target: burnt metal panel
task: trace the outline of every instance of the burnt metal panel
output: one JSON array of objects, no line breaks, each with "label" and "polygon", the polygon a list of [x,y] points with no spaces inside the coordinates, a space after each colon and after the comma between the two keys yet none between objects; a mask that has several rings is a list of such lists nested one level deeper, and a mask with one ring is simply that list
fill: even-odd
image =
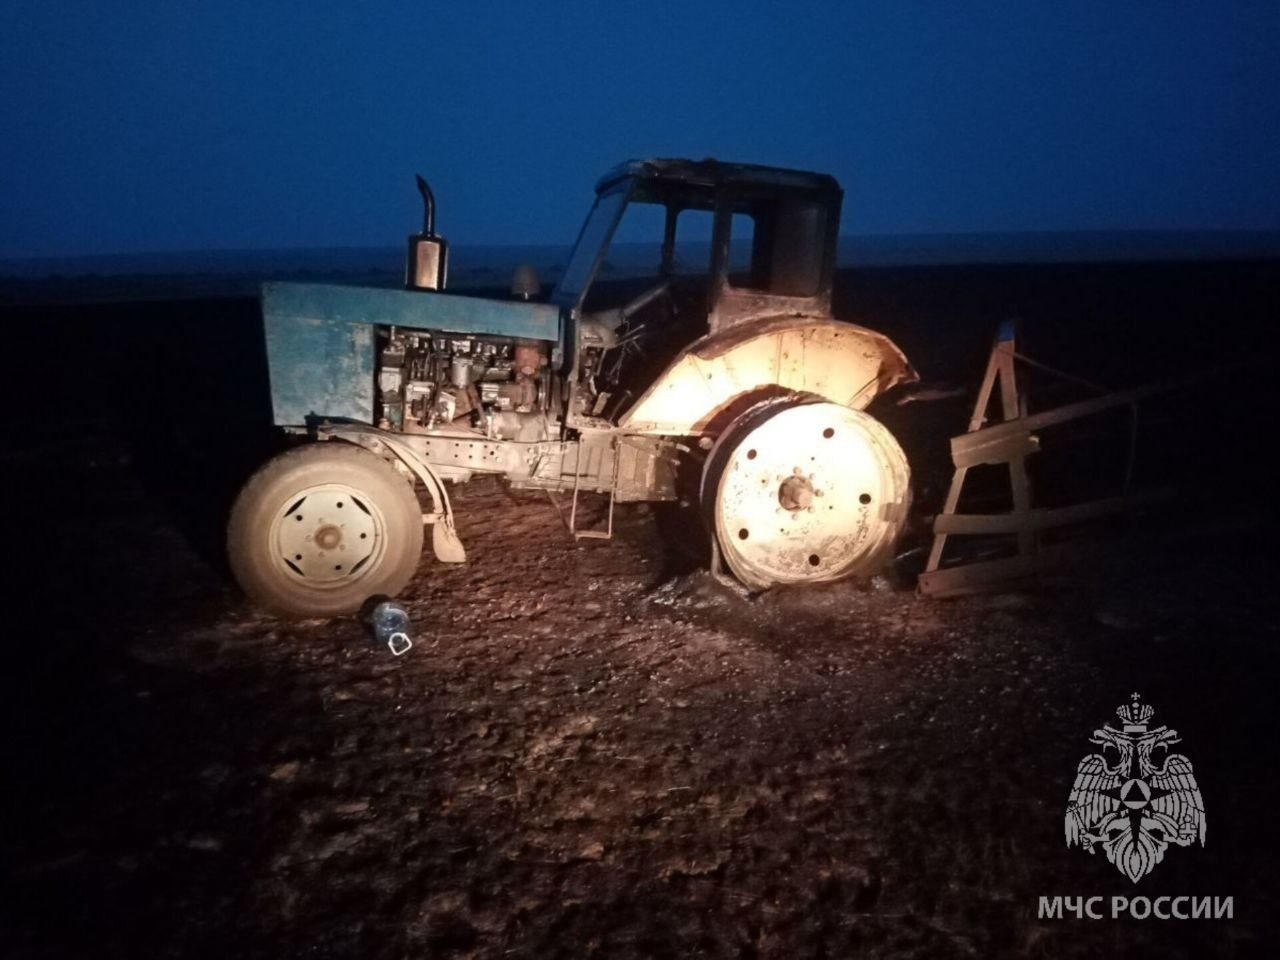
[{"label": "burnt metal panel", "polygon": [[559,331],[559,310],[552,306],[521,301],[503,301],[431,291],[324,284],[292,283],[267,283],[263,291],[264,313],[270,313],[348,323],[368,323],[469,334],[483,334],[555,341]]},{"label": "burnt metal panel", "polygon": [[371,424],[374,414],[375,326],[396,326],[466,334],[482,334],[554,341],[559,337],[560,315],[558,308],[542,304],[498,301],[433,292],[326,284],[270,283],[264,285],[261,300],[275,423],[290,426],[304,424],[309,416],[349,419]]},{"label": "burnt metal panel", "polygon": [[797,190],[839,195],[840,189],[837,181],[829,175],[785,168],[727,162],[713,159],[694,160],[671,158],[652,158],[627,161],[610,170],[597,183],[597,193],[603,193],[624,179],[631,178],[643,181],[655,181],[673,185],[684,184],[694,187],[716,189],[730,185],[755,185],[772,189]]},{"label": "burnt metal panel", "polygon": [[782,316],[758,319],[697,340],[676,357],[619,420],[619,425],[632,432],[653,435],[690,435],[717,431],[739,411],[742,399],[780,392],[817,394],[841,405],[861,409],[895,384],[914,381],[918,377],[900,350],[885,336],[861,327],[829,319]]},{"label": "burnt metal panel", "polygon": [[304,425],[310,415],[372,423],[374,410],[375,337],[373,324],[348,322],[337,318],[294,313],[268,295],[263,296],[263,318],[274,419],[278,426]]}]

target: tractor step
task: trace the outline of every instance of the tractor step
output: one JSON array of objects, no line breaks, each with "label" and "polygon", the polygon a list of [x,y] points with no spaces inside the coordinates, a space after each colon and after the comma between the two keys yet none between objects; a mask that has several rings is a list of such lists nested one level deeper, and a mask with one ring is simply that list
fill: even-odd
[{"label": "tractor step", "polygon": [[606,528],[602,530],[583,530],[577,528],[577,516],[580,491],[579,487],[575,484],[572,497],[570,514],[568,524],[569,532],[577,539],[612,539],[612,534],[615,498],[614,493],[611,489],[607,494],[608,500]]}]

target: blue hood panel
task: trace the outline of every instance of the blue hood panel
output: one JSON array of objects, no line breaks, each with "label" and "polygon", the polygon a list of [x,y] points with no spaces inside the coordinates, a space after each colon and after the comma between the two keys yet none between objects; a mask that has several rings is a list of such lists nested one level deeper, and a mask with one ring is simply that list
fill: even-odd
[{"label": "blue hood panel", "polygon": [[555,341],[560,334],[560,313],[558,307],[512,301],[498,301],[443,293],[328,284],[270,283],[263,286],[262,303],[266,347],[275,423],[282,426],[304,425],[309,415],[371,423],[374,415],[375,325]]}]

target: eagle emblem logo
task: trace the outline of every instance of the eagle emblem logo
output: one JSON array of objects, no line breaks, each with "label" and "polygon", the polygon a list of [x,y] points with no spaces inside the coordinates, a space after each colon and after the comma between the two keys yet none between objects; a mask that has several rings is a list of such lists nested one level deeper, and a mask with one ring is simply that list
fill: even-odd
[{"label": "eagle emblem logo", "polygon": [[1134,692],[1129,703],[1117,708],[1118,726],[1107,724],[1094,731],[1090,741],[1103,749],[1084,758],[1079,764],[1065,814],[1065,835],[1067,848],[1082,847],[1091,854],[1100,846],[1107,859],[1135,884],[1161,861],[1170,844],[1186,847],[1198,840],[1203,847],[1206,833],[1204,804],[1188,757],[1168,750],[1181,739],[1174,729],[1149,724],[1155,711]]}]

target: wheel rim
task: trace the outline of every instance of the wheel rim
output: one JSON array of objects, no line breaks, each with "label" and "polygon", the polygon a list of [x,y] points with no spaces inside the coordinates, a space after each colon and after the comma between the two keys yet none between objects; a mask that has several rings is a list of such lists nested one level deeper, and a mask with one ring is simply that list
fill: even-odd
[{"label": "wheel rim", "polygon": [[704,490],[723,558],[733,573],[749,587],[763,588],[777,584],[821,581],[858,573],[871,573],[882,563],[905,521],[910,475],[901,449],[884,427],[866,414],[829,402],[775,404],[745,418],[723,435],[709,460]]},{"label": "wheel rim", "polygon": [[331,588],[347,584],[364,576],[376,568],[385,548],[385,522],[379,509],[370,497],[345,484],[323,484],[300,490],[284,499],[275,510],[269,535],[273,556],[281,573],[294,580],[317,588]]}]

